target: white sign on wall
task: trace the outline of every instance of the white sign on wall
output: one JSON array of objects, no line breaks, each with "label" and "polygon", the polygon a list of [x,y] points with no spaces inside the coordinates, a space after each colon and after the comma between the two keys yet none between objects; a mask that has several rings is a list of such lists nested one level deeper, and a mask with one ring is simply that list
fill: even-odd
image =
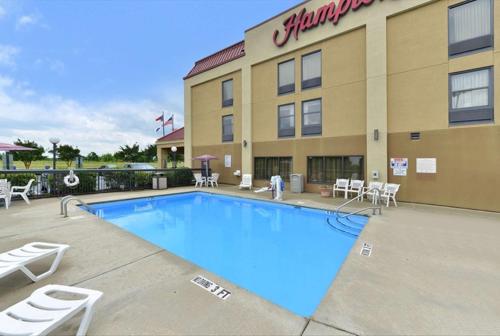
[{"label": "white sign on wall", "polygon": [[416,161],[416,172],[419,173],[426,173],[435,174],[437,171],[437,162],[436,158],[417,158]]},{"label": "white sign on wall", "polygon": [[390,166],[393,170],[393,175],[396,176],[407,176],[408,162],[408,158],[391,158],[390,161]]},{"label": "white sign on wall", "polygon": [[231,155],[225,155],[224,160],[225,166],[226,168],[230,168],[231,167],[231,163],[232,159]]}]

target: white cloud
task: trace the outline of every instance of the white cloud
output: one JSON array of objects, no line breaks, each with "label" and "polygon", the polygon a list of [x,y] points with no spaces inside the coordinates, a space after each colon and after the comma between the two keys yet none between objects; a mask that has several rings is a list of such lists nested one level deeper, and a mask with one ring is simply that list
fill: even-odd
[{"label": "white cloud", "polygon": [[16,55],[19,53],[19,48],[15,47],[11,45],[6,45],[0,44],[0,66],[6,66],[11,67],[15,66],[14,57]]},{"label": "white cloud", "polygon": [[[34,140],[43,146],[49,147],[48,139],[53,136],[61,137],[62,143],[78,146],[84,154],[94,151],[100,154],[117,151],[120,145],[138,143],[143,147],[148,144],[152,144],[160,134],[154,131],[157,125],[154,119],[162,108],[166,108],[175,115],[176,127],[180,127],[183,123],[183,116],[181,111],[168,102],[180,99],[176,97],[167,98],[161,102],[155,102],[147,99],[133,101],[123,100],[92,104],[82,103],[71,99],[55,96],[41,96],[27,97],[22,95],[18,96],[13,91],[17,86],[15,82],[10,81],[5,77],[0,77],[0,142],[14,142],[17,138]],[[24,91],[30,90],[24,85]],[[3,87],[1,83],[9,84]]]},{"label": "white cloud", "polygon": [[65,63],[60,60],[56,59],[43,59],[39,58],[35,60],[34,65],[38,68],[46,68],[55,73],[59,75],[61,75],[65,74],[66,70],[66,68]]},{"label": "white cloud", "polygon": [[23,29],[33,25],[37,24],[38,20],[38,18],[34,15],[24,15],[20,17],[19,17],[16,23],[16,29]]},{"label": "white cloud", "polygon": [[0,19],[2,19],[7,14],[5,9],[0,5]]}]

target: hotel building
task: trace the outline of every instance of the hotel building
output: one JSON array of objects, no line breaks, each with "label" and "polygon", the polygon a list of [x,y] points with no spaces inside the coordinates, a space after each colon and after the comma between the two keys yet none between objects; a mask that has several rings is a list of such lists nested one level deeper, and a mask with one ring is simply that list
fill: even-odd
[{"label": "hotel building", "polygon": [[402,184],[397,198],[402,201],[495,211],[500,211],[500,127],[498,113],[500,72],[496,68],[500,63],[500,5],[492,0],[310,0],[302,3],[247,30],[243,40],[196,62],[184,79],[185,127],[185,166],[199,167],[199,162],[191,160],[197,155],[212,154],[220,159],[211,162],[211,168],[221,174],[221,183],[238,184],[241,178],[232,174],[237,170],[254,175],[254,185],[263,185],[272,175],[279,174],[287,180],[290,173],[304,174],[305,191],[316,192],[320,185],[333,185],[336,178],[357,178]]}]

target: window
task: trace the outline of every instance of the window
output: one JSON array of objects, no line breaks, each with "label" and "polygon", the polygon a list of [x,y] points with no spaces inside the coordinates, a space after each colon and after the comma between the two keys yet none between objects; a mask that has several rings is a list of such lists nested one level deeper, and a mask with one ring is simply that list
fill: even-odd
[{"label": "window", "polygon": [[285,180],[289,180],[290,175],[292,171],[292,157],[256,157],[254,160],[254,167],[255,179],[265,180],[269,180],[272,176],[279,175]]},{"label": "window", "polygon": [[311,88],[321,86],[321,51],[319,51],[306,55],[302,56],[302,89]]},{"label": "window", "polygon": [[227,115],[222,117],[222,141],[224,142],[228,142],[233,141],[233,115]]},{"label": "window", "polygon": [[278,94],[294,93],[295,89],[295,62],[293,59],[288,61],[278,64]]},{"label": "window", "polygon": [[451,56],[466,52],[485,48],[493,46],[493,39],[492,0],[474,0],[464,2],[460,4],[449,8],[449,55]]},{"label": "window", "polygon": [[282,105],[278,107],[278,137],[286,137],[295,136],[295,104],[288,104],[286,105]]},{"label": "window", "polygon": [[449,123],[488,121],[493,120],[493,68],[482,69],[452,74],[450,74],[449,84],[450,86],[450,100]]},{"label": "window", "polygon": [[319,183],[334,184],[337,178],[363,179],[364,165],[363,156],[328,156],[324,157],[320,156],[321,157],[308,157],[307,163],[308,175],[307,177],[308,183]]},{"label": "window", "polygon": [[302,135],[321,135],[322,131],[322,124],[321,103],[321,99],[316,99],[314,100],[306,101],[302,102]]},{"label": "window", "polygon": [[223,82],[222,83],[222,107],[232,106],[233,104],[233,80],[231,79],[232,80],[227,80]]}]

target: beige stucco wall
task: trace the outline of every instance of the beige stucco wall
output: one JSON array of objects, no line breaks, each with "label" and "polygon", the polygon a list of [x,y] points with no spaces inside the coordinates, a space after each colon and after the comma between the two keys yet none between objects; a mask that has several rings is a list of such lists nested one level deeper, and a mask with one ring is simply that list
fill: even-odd
[{"label": "beige stucco wall", "polygon": [[[312,136],[301,136],[301,118],[302,102],[311,99],[322,98],[322,137],[347,136],[365,134],[366,130],[365,45],[365,34],[364,27],[356,30],[259,64],[252,67],[252,122],[254,126],[252,132],[253,142],[278,140],[277,110],[279,105],[295,103],[295,138],[308,138]],[[301,56],[321,49],[322,63],[322,86],[317,88],[301,90]],[[295,92],[291,94],[277,95],[277,67],[279,63],[291,59],[295,59]]]},{"label": "beige stucco wall", "polygon": [[[271,19],[245,32],[245,48],[246,56],[185,80],[186,160],[189,165],[191,152],[195,150],[190,141],[199,143],[203,136],[210,138],[210,146],[217,146],[222,132],[193,134],[197,129],[198,107],[193,108],[192,104],[203,105],[191,96],[206,83],[238,71],[241,75],[241,125],[240,134],[241,170],[248,173],[253,173],[253,156],[293,156],[293,171],[306,173],[306,155],[338,155],[342,154],[365,155],[365,179],[370,180],[371,170],[379,170],[382,181],[401,182],[401,200],[485,209],[498,211],[498,194],[481,193],[480,189],[492,182],[499,184],[498,175],[488,167],[498,167],[499,121],[487,124],[454,126],[448,125],[448,73],[499,64],[498,49],[452,58],[448,58],[448,6],[463,0],[377,0],[370,6],[348,14],[335,26],[328,22],[311,30],[300,33],[297,41],[293,36],[283,48],[277,48],[271,40],[276,28],[282,32],[284,20],[304,7],[311,11],[330,2],[325,0],[311,0]],[[323,87],[302,92],[300,88],[300,55],[318,49],[322,49]],[[301,101],[318,97],[323,99],[323,136],[301,137]],[[295,101],[296,135],[294,139],[277,139],[277,105]],[[295,57],[296,75],[296,94],[277,96],[277,63]],[[438,157],[438,174],[423,176],[413,171],[416,157]],[[406,178],[393,177],[388,165],[389,157],[409,157],[410,169]],[[450,193],[450,188],[465,182],[470,193],[480,195],[474,199]],[[495,45],[500,46],[500,7],[495,2]],[[422,131],[422,141],[409,141],[411,131]],[[489,166],[474,170],[472,163],[480,160]],[[374,140],[373,132],[376,128],[379,132],[379,141]],[[500,71],[495,69],[495,83],[499,82]],[[499,96],[500,85],[495,85],[495,97]],[[499,100],[495,99],[495,110],[499,110]],[[306,189],[313,190],[318,186],[310,185]],[[247,147],[242,146],[242,140],[247,140]],[[477,180],[470,180],[467,176],[474,176]]]}]

